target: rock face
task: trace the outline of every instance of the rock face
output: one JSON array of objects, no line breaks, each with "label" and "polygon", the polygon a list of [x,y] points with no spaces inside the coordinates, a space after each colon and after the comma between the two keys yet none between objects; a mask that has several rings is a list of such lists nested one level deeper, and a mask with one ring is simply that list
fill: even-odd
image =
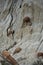
[{"label": "rock face", "polygon": [[[36,53],[40,51],[43,52],[43,0],[0,0],[0,52],[1,52],[6,49],[9,51],[12,56],[16,59],[19,64],[20,65],[30,65],[35,61],[37,60]],[[23,20],[25,17],[29,17],[32,24],[30,26],[30,23],[26,23],[26,20],[23,24]],[[22,48],[21,52],[18,53],[17,52],[14,56],[13,53],[17,47],[18,47]],[[8,31],[9,32],[8,37],[7,35]],[[9,31],[12,31],[10,33]]]}]

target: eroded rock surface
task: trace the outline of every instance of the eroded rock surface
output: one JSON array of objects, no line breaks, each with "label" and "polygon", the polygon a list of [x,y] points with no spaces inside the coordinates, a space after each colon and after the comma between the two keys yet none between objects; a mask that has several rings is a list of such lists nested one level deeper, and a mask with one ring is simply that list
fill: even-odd
[{"label": "eroded rock surface", "polygon": [[[19,64],[20,65],[30,65],[35,61],[37,60],[36,53],[40,51],[43,52],[43,0],[0,0],[0,52],[1,52],[6,49],[9,51],[12,56],[16,59]],[[32,24],[31,26],[27,25],[26,21],[24,26],[23,23],[23,19],[27,16],[29,17]],[[17,53],[14,55],[13,54],[13,53],[17,47],[18,47],[22,48],[21,52]],[[7,30],[9,27],[9,30],[13,31],[14,29],[15,33],[14,32],[13,36],[11,32],[8,37],[7,34]],[[22,26],[23,25],[23,28]]]}]

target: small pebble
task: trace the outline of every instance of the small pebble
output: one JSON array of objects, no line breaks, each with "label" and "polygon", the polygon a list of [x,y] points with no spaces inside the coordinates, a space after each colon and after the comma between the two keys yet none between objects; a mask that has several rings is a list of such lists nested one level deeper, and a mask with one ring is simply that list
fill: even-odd
[{"label": "small pebble", "polygon": [[13,55],[20,52],[22,50],[19,46],[18,49],[17,47],[13,53]]}]

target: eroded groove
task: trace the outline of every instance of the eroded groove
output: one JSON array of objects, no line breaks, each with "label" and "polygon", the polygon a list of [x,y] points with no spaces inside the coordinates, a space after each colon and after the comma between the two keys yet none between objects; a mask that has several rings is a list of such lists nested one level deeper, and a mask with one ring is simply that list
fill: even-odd
[{"label": "eroded groove", "polygon": [[10,46],[6,49],[7,51],[14,47],[17,43],[18,42],[14,42],[14,44]]},{"label": "eroded groove", "polygon": [[36,50],[37,52],[40,47],[43,41],[43,38],[38,46],[37,50]]}]

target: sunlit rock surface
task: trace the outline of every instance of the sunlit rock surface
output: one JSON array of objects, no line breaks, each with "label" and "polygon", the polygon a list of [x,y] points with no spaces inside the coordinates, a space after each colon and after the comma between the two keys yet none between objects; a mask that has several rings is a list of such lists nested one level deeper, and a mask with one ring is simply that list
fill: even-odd
[{"label": "sunlit rock surface", "polygon": [[[36,59],[37,61],[36,52],[41,51],[43,52],[43,0],[0,0],[0,52],[1,52],[6,49],[8,49],[8,50],[13,57],[18,61],[19,65],[31,65]],[[23,18],[26,17],[27,15],[30,19],[32,23],[32,25],[31,26],[27,25],[27,27],[25,24],[25,27],[22,27],[23,22]],[[13,35],[11,35],[7,36],[7,30],[10,25],[12,31],[13,29],[15,31]],[[17,48],[18,47],[21,47],[22,48],[21,52],[17,53],[18,54],[13,55],[13,53],[16,47]],[[15,44],[15,42],[18,44],[14,45],[12,44]],[[10,23],[11,21],[11,25]],[[13,47],[10,47],[11,46]]]}]

